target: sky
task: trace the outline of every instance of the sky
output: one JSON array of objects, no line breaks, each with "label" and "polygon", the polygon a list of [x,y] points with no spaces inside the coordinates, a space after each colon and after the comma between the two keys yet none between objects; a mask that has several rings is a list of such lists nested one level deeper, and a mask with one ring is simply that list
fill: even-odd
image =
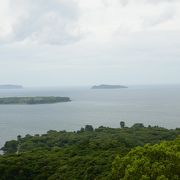
[{"label": "sky", "polygon": [[72,86],[102,84],[121,84],[125,85],[146,84],[180,84],[180,0],[77,0],[0,0],[0,84],[20,84],[26,86]]}]

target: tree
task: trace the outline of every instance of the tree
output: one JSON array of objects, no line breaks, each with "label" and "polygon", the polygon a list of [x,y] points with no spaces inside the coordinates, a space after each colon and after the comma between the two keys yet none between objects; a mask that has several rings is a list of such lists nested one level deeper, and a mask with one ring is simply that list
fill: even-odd
[{"label": "tree", "polygon": [[84,132],[86,130],[82,127],[81,126],[80,132]]},{"label": "tree", "polygon": [[134,128],[144,128],[144,127],[143,123],[136,123],[131,127]]},{"label": "tree", "polygon": [[17,152],[18,142],[18,141],[13,140],[11,141],[7,141],[4,146],[3,148],[2,146],[1,150],[5,151],[3,152],[8,154],[12,153],[16,153]]},{"label": "tree", "polygon": [[152,179],[163,180],[170,179],[174,180],[178,180],[180,177],[180,153],[179,155],[180,149],[180,137],[175,140],[170,142],[162,142],[159,144],[152,145],[148,144],[143,147],[137,147],[129,152],[126,156],[121,158],[118,155],[115,159],[113,163],[112,174],[114,179],[118,179],[125,180],[129,179],[138,180]]},{"label": "tree", "polygon": [[125,122],[123,121],[120,122],[120,127],[123,128],[125,127]]},{"label": "tree", "polygon": [[94,130],[92,125],[86,125],[85,127],[85,131],[93,131]]},{"label": "tree", "polygon": [[20,141],[21,139],[21,135],[18,135],[17,137],[17,141]]}]

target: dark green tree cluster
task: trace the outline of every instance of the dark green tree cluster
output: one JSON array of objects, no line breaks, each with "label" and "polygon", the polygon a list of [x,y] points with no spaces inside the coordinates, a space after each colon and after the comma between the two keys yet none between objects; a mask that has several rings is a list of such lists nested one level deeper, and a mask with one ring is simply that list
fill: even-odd
[{"label": "dark green tree cluster", "polygon": [[[53,130],[48,131],[47,134],[30,136],[32,135],[27,135],[24,137],[18,136],[17,140],[7,141],[2,149],[5,154],[0,156],[0,180],[56,180],[60,179],[64,180],[79,179],[91,180],[98,179],[117,179],[120,177],[124,178],[123,171],[119,172],[122,163],[126,165],[122,158],[127,156],[127,153],[131,151],[132,148],[139,146],[141,147],[148,143],[154,144],[159,143],[163,140],[169,141],[175,139],[180,133],[180,129],[172,130],[156,127],[142,127],[137,126],[129,128],[124,126],[123,128],[110,128],[101,126],[101,127],[95,129],[90,125],[88,125],[76,132],[57,131]],[[141,158],[136,148],[133,152],[137,152],[137,158]],[[143,174],[145,178],[147,174]],[[113,172],[112,169],[112,162],[113,164]],[[146,146],[151,147],[150,145],[146,145]],[[165,164],[165,161],[161,162]],[[117,154],[120,158],[118,159]]]},{"label": "dark green tree cluster", "polygon": [[38,96],[40,97],[8,97],[0,98],[0,104],[47,104],[56,103],[63,102],[67,102],[71,101],[69,97],[60,97],[48,96],[50,97],[46,96],[42,97]]}]

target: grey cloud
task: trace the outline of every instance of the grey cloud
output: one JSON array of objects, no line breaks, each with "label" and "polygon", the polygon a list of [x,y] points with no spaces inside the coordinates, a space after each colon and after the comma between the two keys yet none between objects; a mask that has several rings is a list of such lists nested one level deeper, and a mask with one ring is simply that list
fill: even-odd
[{"label": "grey cloud", "polygon": [[103,5],[106,7],[110,6],[110,2],[107,0],[102,0]]},{"label": "grey cloud", "polygon": [[122,6],[124,6],[128,5],[129,1],[130,0],[119,0]]},{"label": "grey cloud", "polygon": [[22,17],[13,27],[13,41],[21,41],[28,40],[33,41],[38,43],[53,44],[59,44],[61,45],[71,43],[80,40],[82,36],[78,31],[78,25],[77,23],[79,15],[78,7],[76,3],[72,0],[51,0],[53,1],[45,0],[37,0],[39,1],[28,0],[24,2],[20,0],[15,0],[11,1],[11,10],[16,11],[16,6],[17,1],[27,9],[28,16]]},{"label": "grey cloud", "polygon": [[146,0],[147,3],[155,4],[162,3],[170,3],[179,2],[179,0]]},{"label": "grey cloud", "polygon": [[[112,5],[113,1],[111,0],[102,0],[102,4],[103,3],[105,7],[107,7],[111,5]],[[130,0],[118,0],[121,5],[124,6],[128,5],[129,1]]]},{"label": "grey cloud", "polygon": [[[140,3],[156,4],[163,3],[170,3],[179,2],[179,0],[137,0],[137,4]],[[134,2],[134,0],[119,0],[119,2],[120,2],[122,6],[127,6],[130,2]]]},{"label": "grey cloud", "polygon": [[[147,31],[145,32],[134,33],[130,35],[123,41],[116,36],[112,41],[103,44],[103,47],[96,42],[88,44],[82,42],[69,46],[58,47],[58,46],[43,47],[39,46],[16,48],[12,47],[4,47],[0,48],[0,64],[1,74],[0,79],[2,82],[6,80],[12,79],[19,82],[20,81],[28,85],[55,85],[59,82],[62,82],[62,85],[70,85],[74,84],[85,85],[88,81],[92,84],[96,82],[98,76],[100,82],[108,79],[112,82],[118,78],[116,77],[121,77],[122,81],[132,83],[134,82],[134,77],[139,80],[135,83],[147,83],[147,80],[145,76],[147,72],[150,77],[148,81],[156,82],[156,76],[160,74],[163,76],[157,80],[157,83],[161,82],[165,79],[164,83],[179,83],[180,68],[180,63],[179,58],[180,54],[179,50],[180,46],[180,40],[179,31],[168,31],[153,32]],[[99,76],[102,74],[101,79]]]},{"label": "grey cloud", "polygon": [[176,15],[176,11],[173,9],[168,9],[168,10],[164,12],[158,16],[150,17],[145,18],[143,24],[145,27],[149,27],[158,25],[165,22],[173,19]]}]

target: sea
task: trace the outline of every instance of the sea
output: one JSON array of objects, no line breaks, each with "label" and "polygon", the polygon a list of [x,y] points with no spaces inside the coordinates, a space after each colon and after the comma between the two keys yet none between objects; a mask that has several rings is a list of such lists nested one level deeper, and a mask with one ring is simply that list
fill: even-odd
[{"label": "sea", "polygon": [[91,125],[95,128],[101,126],[112,127],[116,128],[120,127],[120,121],[125,121],[126,126],[130,127],[135,123],[142,123],[146,126],[150,125],[153,126],[161,126],[169,129],[180,128],[180,85],[147,85],[145,86],[129,86],[128,88],[116,89],[91,89],[91,87],[49,87],[33,88],[31,87],[22,89],[0,90],[0,97],[29,96],[67,96],[71,98],[71,102],[51,104],[33,105],[0,105],[0,147],[2,147],[6,141],[16,139],[17,135],[25,136],[27,134],[43,134],[50,130],[57,130],[76,131],[85,126],[86,125]]}]

